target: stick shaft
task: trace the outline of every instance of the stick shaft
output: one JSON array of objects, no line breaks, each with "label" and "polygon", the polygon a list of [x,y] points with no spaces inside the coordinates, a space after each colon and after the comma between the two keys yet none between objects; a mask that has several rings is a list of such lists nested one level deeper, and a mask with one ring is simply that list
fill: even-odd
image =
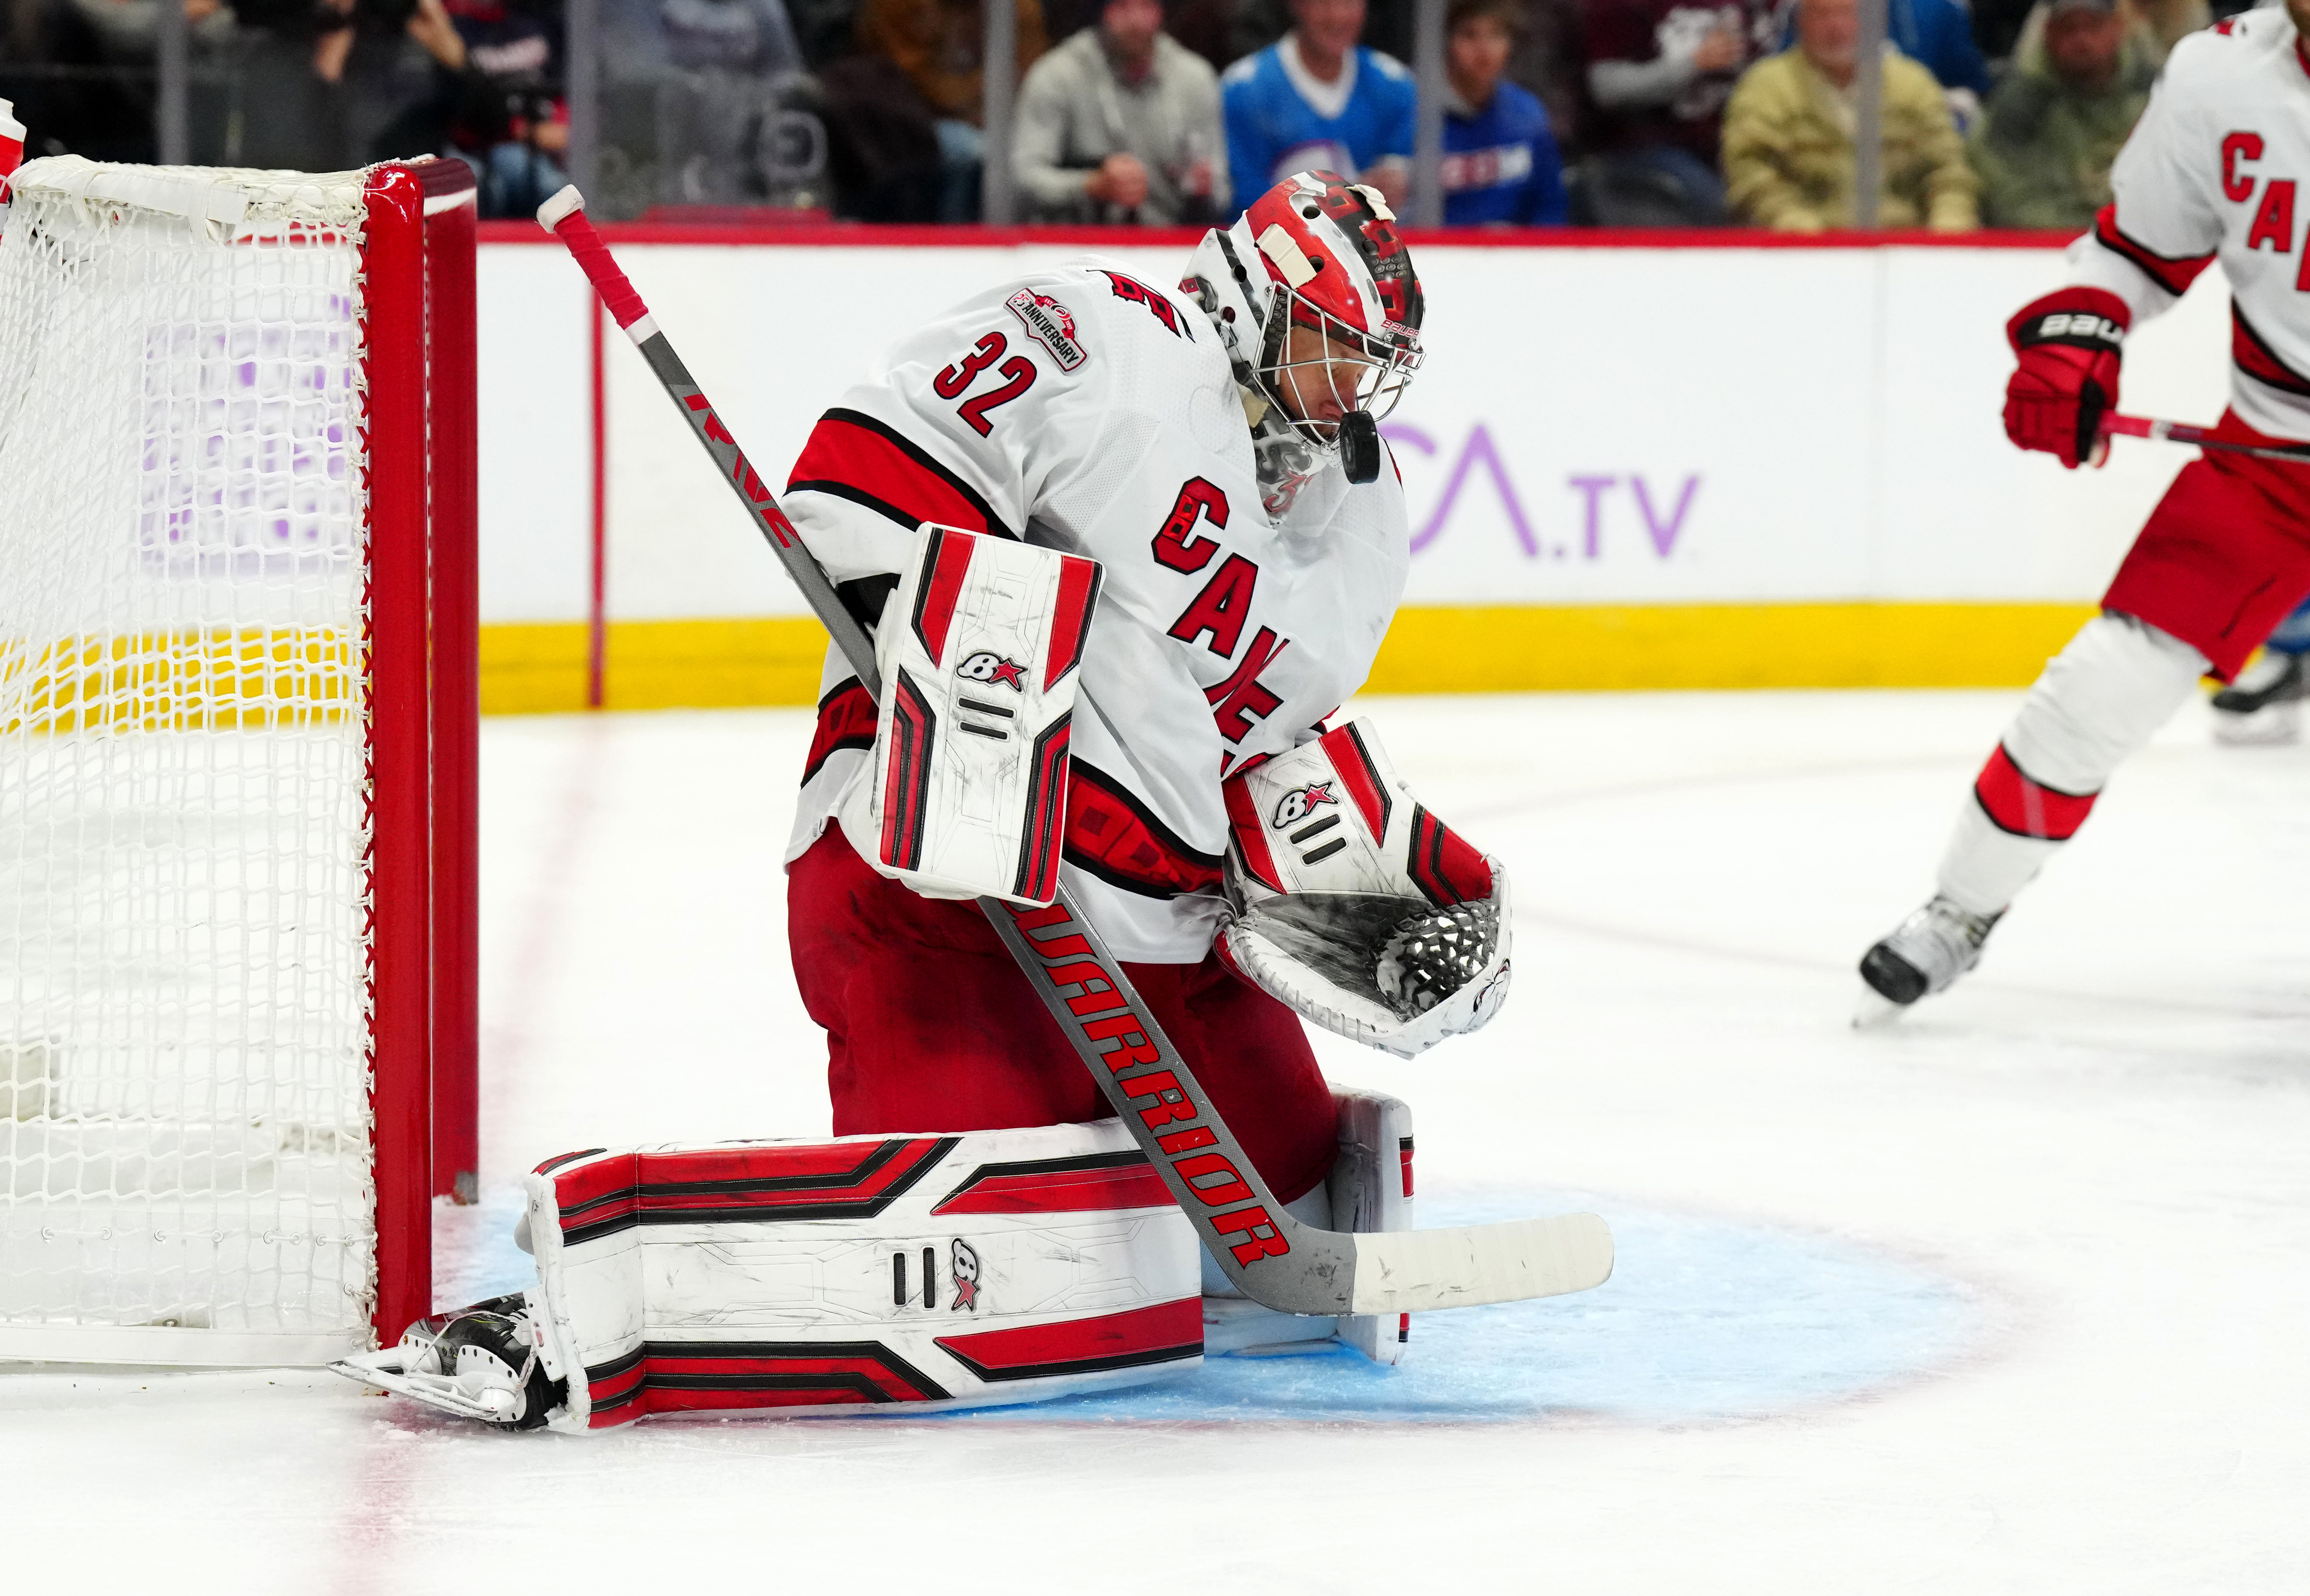
[{"label": "stick shaft", "polygon": [[2160,441],[2172,441],[2211,450],[2254,457],[2310,464],[2310,443],[2297,446],[2250,444],[2219,438],[2211,429],[2171,421],[2106,413],[2102,419],[2101,430],[2107,436],[2129,436]]}]

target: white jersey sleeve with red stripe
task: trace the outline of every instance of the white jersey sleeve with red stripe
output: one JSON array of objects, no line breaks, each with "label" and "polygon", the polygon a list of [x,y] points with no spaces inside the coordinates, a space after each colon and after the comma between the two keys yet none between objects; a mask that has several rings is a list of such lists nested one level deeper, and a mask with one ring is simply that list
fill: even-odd
[{"label": "white jersey sleeve with red stripe", "polygon": [[2233,406],[2246,423],[2269,435],[2310,440],[2310,54],[2284,11],[2264,8],[2181,39],[2113,170],[2114,201],[2071,250],[2076,282],[2114,291],[2132,308],[2136,325],[2168,308],[2208,265],[2219,258],[2233,293]]},{"label": "white jersey sleeve with red stripe", "polygon": [[[1203,958],[1226,909],[1217,889],[1229,827],[1220,781],[1246,760],[1289,750],[1361,684],[1394,612],[1408,568],[1409,533],[1396,473],[1352,488],[1334,464],[1310,481],[1279,518],[1264,510],[1245,419],[1227,360],[1204,316],[1187,300],[1108,263],[1090,259],[1002,285],[954,308],[900,343],[874,376],[849,389],[822,419],[796,463],[783,502],[861,618],[875,620],[925,521],[1026,542],[1099,560],[1103,576],[1081,672],[1063,879],[1125,959],[1191,963]],[[822,832],[864,771],[874,718],[847,668],[830,651],[790,859]],[[874,839],[850,837],[864,855]]]}]

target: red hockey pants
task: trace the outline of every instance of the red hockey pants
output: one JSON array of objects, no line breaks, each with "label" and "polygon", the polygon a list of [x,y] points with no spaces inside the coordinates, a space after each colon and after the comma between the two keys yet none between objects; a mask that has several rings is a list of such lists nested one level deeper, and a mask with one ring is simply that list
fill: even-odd
[{"label": "red hockey pants", "polygon": [[[2310,591],[2310,465],[2210,452],[2184,466],[2138,536],[2103,600],[2103,608],[2132,616],[2190,644],[2210,660],[2212,674],[2229,681],[2274,628]],[[2215,431],[2223,439],[2249,443],[2277,443],[2227,412]]]},{"label": "red hockey pants", "polygon": [[[870,869],[833,825],[788,871],[788,929],[794,967],[807,1011],[828,1033],[834,1134],[958,1132],[1091,1121],[1111,1114],[1099,1089],[975,903],[925,899]],[[1280,1200],[1291,1201],[1325,1179],[1335,1152],[1335,1116],[1327,1089],[1297,1016],[1208,956],[1197,966],[1126,964],[1124,969]]]}]

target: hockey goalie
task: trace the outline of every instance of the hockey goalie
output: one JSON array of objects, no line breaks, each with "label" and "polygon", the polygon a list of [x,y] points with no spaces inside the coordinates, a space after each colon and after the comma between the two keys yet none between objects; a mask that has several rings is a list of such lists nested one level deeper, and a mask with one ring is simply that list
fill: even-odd
[{"label": "hockey goalie", "polygon": [[1402,1103],[1325,1083],[1302,1021],[1405,1057],[1487,1022],[1506,997],[1510,957],[1507,875],[1405,787],[1369,723],[1326,724],[1365,678],[1402,592],[1410,542],[1402,486],[1376,428],[1420,362],[1421,285],[1379,193],[1318,171],[1286,179],[1196,247],[1176,289],[1090,259],[997,285],[906,337],[818,422],[790,476],[786,513],[872,640],[881,701],[830,647],[786,862],[792,967],[808,1012],[826,1034],[833,1139],[584,1151],[528,1176],[524,1239],[539,1269],[534,1289],[415,1326],[401,1344],[344,1369],[497,1425],[587,1429],[676,1410],[846,1411],[865,1406],[1024,1401],[1148,1379],[1211,1350],[1340,1340],[1384,1362],[1402,1356],[1409,1316],[1279,1314],[1237,1295],[974,899],[1048,906],[1062,889],[1095,926],[1275,1196],[1301,1221],[1340,1232],[1410,1227],[1411,1132]]},{"label": "hockey goalie", "polygon": [[[2107,446],[2099,418],[2116,408],[2123,343],[2132,327],[2167,308],[2217,257],[2232,289],[2232,402],[2214,437],[2245,446],[2310,443],[2310,246],[2297,218],[2297,186],[2310,177],[2309,0],[2288,0],[2287,7],[2254,10],[2181,39],[2113,170],[2114,202],[2071,250],[2071,282],[2021,308],[2007,326],[2019,366],[2006,391],[2005,427],[2017,446],[2054,455],[2070,468],[2097,461]],[[2020,889],[2083,824],[2118,764],[2149,740],[2207,673],[2229,682],[2274,627],[2310,593],[2310,464],[2211,451],[2184,467],[2133,542],[2094,618],[2045,668],[1977,778],[1943,854],[1934,896],[1863,955],[1864,1020],[1880,1019],[1950,985],[1977,963],[1985,940]]]}]

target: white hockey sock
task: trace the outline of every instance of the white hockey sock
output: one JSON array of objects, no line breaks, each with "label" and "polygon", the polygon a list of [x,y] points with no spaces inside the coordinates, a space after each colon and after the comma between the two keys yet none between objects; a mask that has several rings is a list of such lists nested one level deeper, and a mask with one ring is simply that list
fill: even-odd
[{"label": "white hockey sock", "polygon": [[2089,621],[2043,672],[1983,771],[1961,812],[1940,867],[1939,891],[1973,914],[2000,913],[2082,822],[2112,772],[2168,719],[2208,668],[2209,661],[2189,644],[2130,616],[2106,612]]}]

